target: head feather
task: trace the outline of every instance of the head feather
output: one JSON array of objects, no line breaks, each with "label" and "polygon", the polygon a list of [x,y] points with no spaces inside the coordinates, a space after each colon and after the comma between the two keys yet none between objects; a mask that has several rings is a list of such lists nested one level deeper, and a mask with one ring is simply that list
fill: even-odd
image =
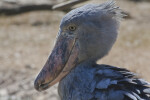
[{"label": "head feather", "polygon": [[124,19],[122,18],[126,16],[124,12],[117,6],[116,7],[116,2],[113,0],[110,1],[108,1],[104,3],[99,5],[101,8],[101,10],[103,10],[107,12],[107,14],[111,15],[112,17],[117,19],[118,20]]},{"label": "head feather", "polygon": [[62,21],[64,24],[64,22],[67,23],[74,19],[75,19],[77,23],[77,18],[79,21],[79,23],[81,19],[94,19],[96,20],[101,18],[101,16],[105,17],[109,17],[113,18],[117,21],[120,21],[125,15],[121,9],[117,6],[116,5],[115,1],[113,0],[100,4],[88,4],[84,6],[77,8],[71,11],[67,14],[64,17]]}]

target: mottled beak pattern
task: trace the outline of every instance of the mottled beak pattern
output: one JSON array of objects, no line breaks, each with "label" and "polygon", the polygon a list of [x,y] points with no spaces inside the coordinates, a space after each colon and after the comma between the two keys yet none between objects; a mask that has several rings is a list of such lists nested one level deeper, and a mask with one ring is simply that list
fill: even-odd
[{"label": "mottled beak pattern", "polygon": [[35,81],[34,85],[36,90],[40,91],[44,90],[57,83],[58,82],[69,73],[71,69],[75,67],[75,66],[78,61],[78,55],[79,51],[77,42],[76,41],[77,39],[73,37],[70,37],[61,35],[59,36],[58,37],[56,43],[53,50],[48,59],[46,63],[41,71],[38,75]]}]

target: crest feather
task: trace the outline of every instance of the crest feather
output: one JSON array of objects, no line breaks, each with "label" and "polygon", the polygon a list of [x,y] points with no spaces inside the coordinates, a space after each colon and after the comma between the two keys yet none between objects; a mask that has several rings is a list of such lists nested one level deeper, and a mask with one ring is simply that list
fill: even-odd
[{"label": "crest feather", "polygon": [[105,11],[112,16],[118,20],[119,20],[123,19],[126,15],[117,5],[116,7],[116,2],[113,0],[109,1],[108,1],[102,4],[100,4],[101,9]]}]

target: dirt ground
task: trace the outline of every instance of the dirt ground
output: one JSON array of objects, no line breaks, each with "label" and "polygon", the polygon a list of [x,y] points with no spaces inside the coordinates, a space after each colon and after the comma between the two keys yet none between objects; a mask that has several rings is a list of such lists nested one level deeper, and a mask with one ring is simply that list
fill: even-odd
[{"label": "dirt ground", "polygon": [[[36,12],[31,12],[19,15],[13,16],[0,16],[0,100],[59,100],[57,92],[57,84],[46,91],[42,92],[37,92],[34,88],[33,83],[35,78],[43,66],[46,60],[52,49],[56,35],[58,31],[60,19],[66,14],[58,11],[38,11]],[[117,4],[124,10],[130,14],[131,18],[123,20],[120,27],[118,39],[116,43],[111,51],[108,56],[107,56],[98,62],[99,63],[107,64],[126,68],[139,74],[139,76],[150,82],[150,75],[149,77],[150,70],[150,2],[142,2],[138,3],[122,0],[117,0]],[[93,0],[85,3],[83,4],[89,3],[100,3],[105,0]],[[84,5],[81,4],[77,6]]]}]

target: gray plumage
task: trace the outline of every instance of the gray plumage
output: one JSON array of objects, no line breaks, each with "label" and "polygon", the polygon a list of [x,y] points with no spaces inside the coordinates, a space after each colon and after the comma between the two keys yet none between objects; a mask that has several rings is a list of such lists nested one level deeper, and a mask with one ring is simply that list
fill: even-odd
[{"label": "gray plumage", "polygon": [[78,65],[74,70],[73,69],[69,75],[68,75],[60,82],[59,87],[59,94],[61,98],[61,100],[150,100],[149,96],[150,94],[150,88],[148,87],[146,87],[150,84],[142,79],[135,78],[135,74],[125,69],[120,68],[107,65],[100,65],[94,64],[96,65],[84,64],[80,64],[82,65]]},{"label": "gray plumage", "polygon": [[[150,88],[147,86],[150,84],[142,79],[135,78],[135,74],[125,69],[115,67],[107,65],[98,65],[97,66],[96,61],[106,55],[109,51],[113,45],[116,40],[118,32],[119,23],[123,16],[122,11],[118,8],[120,7],[116,7],[114,2],[112,1],[113,2],[108,2],[98,5],[100,4],[89,4],[71,11],[62,19],[60,26],[60,30],[59,35],[66,33],[70,33],[65,35],[70,36],[77,37],[78,41],[77,42],[80,48],[78,60],[80,61],[80,64],[76,65],[76,67],[72,70],[70,72],[67,76],[60,81],[59,86],[59,94],[61,98],[61,100],[150,100]],[[77,26],[77,29],[73,32],[67,30],[67,27],[71,25],[73,25]]]}]

